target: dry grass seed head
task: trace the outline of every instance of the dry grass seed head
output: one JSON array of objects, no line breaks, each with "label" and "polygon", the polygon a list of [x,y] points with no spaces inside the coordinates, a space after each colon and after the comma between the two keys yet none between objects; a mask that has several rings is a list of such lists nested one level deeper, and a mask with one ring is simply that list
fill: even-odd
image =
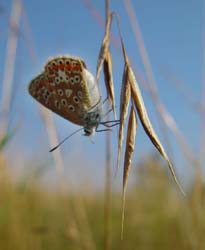
[{"label": "dry grass seed head", "polygon": [[131,163],[132,156],[134,151],[135,141],[136,132],[137,124],[137,119],[133,105],[131,107],[128,124],[127,133],[126,144],[124,160],[123,178],[123,193],[125,191],[128,176]]},{"label": "dry grass seed head", "polygon": [[123,188],[122,207],[122,220],[121,235],[121,239],[123,235],[124,216],[125,204],[125,202],[126,186],[130,168],[135,145],[135,141],[137,125],[137,119],[133,105],[131,107],[128,124],[127,132],[126,145],[124,159],[123,179]]},{"label": "dry grass seed head", "polygon": [[113,83],[112,68],[112,59],[111,54],[109,49],[108,52],[106,54],[105,59],[103,64],[104,72],[104,76],[105,84],[107,92],[107,96],[109,100],[110,100],[112,105],[112,109],[114,113],[114,117],[116,121],[117,118],[116,115],[115,104],[114,87]]},{"label": "dry grass seed head", "polygon": [[172,165],[158,137],[153,128],[148,116],[144,103],[139,87],[134,74],[131,67],[129,65],[128,70],[128,81],[130,82],[131,90],[131,95],[139,116],[141,122],[146,133],[150,139],[151,141],[158,150],[162,157],[167,161],[169,168],[176,183],[183,194],[184,194],[184,192],[176,176]]},{"label": "dry grass seed head", "polygon": [[122,145],[124,137],[123,132],[124,134],[124,128],[127,116],[128,110],[129,105],[131,96],[130,85],[128,79],[128,68],[126,64],[125,63],[123,75],[121,92],[120,103],[120,123],[118,139],[118,147],[117,166],[117,171],[118,169],[119,163],[121,155]]},{"label": "dry grass seed head", "polygon": [[110,39],[110,30],[112,19],[112,13],[109,13],[108,11],[108,16],[106,18],[106,28],[105,33],[100,50],[97,63],[96,76],[97,82],[99,82],[100,73],[102,68],[103,63],[105,59],[107,52],[108,54]]}]

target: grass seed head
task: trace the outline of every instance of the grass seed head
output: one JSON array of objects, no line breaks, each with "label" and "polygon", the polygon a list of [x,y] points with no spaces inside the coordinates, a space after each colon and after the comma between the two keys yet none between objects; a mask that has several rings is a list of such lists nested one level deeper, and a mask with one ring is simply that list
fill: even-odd
[{"label": "grass seed head", "polygon": [[130,83],[131,89],[131,93],[132,99],[138,112],[139,117],[145,131],[148,136],[153,144],[157,149],[161,155],[167,162],[169,168],[173,177],[181,192],[184,194],[184,192],[177,178],[172,165],[160,141],[158,137],[153,128],[147,113],[144,103],[141,93],[141,92],[134,74],[131,67],[128,67],[128,79]]},{"label": "grass seed head", "polygon": [[121,92],[120,103],[120,123],[118,139],[118,147],[117,166],[117,171],[118,169],[119,163],[121,155],[122,146],[124,134],[124,128],[127,116],[131,95],[130,89],[130,85],[128,79],[128,69],[126,64],[125,63],[123,75]]},{"label": "grass seed head", "polygon": [[112,109],[114,113],[114,116],[115,120],[117,119],[115,105],[114,84],[113,86],[113,82],[112,67],[112,59],[111,54],[109,49],[106,54],[105,59],[103,64],[104,74],[104,79],[107,92],[107,96],[109,100],[110,100],[112,105]]},{"label": "grass seed head", "polygon": [[127,181],[131,164],[132,158],[134,151],[135,145],[135,141],[137,125],[137,119],[133,105],[131,107],[128,124],[127,132],[126,145],[124,159],[123,181],[123,188],[122,207],[122,216],[121,235],[121,239],[123,235],[124,218],[125,202],[126,189]]},{"label": "grass seed head", "polygon": [[103,63],[107,54],[109,49],[110,39],[110,31],[112,19],[112,14],[110,13],[108,13],[108,16],[106,18],[106,28],[105,33],[101,46],[99,54],[97,63],[96,76],[97,82],[99,82],[100,73],[102,69]]}]

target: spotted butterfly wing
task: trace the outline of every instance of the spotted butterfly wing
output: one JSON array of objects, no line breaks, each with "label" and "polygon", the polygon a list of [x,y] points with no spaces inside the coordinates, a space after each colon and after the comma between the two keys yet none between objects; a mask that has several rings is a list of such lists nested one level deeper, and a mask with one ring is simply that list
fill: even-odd
[{"label": "spotted butterfly wing", "polygon": [[68,120],[76,124],[83,126],[85,125],[85,117],[87,112],[91,111],[97,105],[98,105],[101,99],[98,87],[91,73],[87,69],[85,62],[81,59],[68,56],[63,56],[61,57],[56,57],[48,61],[44,68],[44,71],[38,76],[32,80],[29,86],[29,92],[36,100],[49,109]]}]

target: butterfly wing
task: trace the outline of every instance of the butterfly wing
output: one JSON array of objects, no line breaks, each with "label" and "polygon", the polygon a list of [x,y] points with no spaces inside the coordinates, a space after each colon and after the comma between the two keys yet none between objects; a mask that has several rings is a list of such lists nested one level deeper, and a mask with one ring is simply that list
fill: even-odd
[{"label": "butterfly wing", "polygon": [[96,98],[97,97],[93,98],[93,94],[96,90],[95,84],[91,80],[91,76],[87,72],[86,65],[82,59],[72,57],[65,56],[61,57],[56,57],[48,61],[44,68],[44,72],[31,81],[29,88],[29,93],[38,101],[43,105],[59,115],[72,122],[79,125],[84,126],[85,122],[84,118],[86,113],[96,104]]}]

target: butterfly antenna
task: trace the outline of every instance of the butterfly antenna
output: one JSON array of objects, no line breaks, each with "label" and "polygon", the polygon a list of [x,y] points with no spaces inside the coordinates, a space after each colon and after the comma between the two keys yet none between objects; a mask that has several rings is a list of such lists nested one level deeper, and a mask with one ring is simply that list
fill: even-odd
[{"label": "butterfly antenna", "polygon": [[75,131],[65,138],[57,145],[50,150],[49,151],[49,152],[53,152],[55,150],[61,145],[68,139],[80,131],[84,129],[82,128],[79,129]]}]

